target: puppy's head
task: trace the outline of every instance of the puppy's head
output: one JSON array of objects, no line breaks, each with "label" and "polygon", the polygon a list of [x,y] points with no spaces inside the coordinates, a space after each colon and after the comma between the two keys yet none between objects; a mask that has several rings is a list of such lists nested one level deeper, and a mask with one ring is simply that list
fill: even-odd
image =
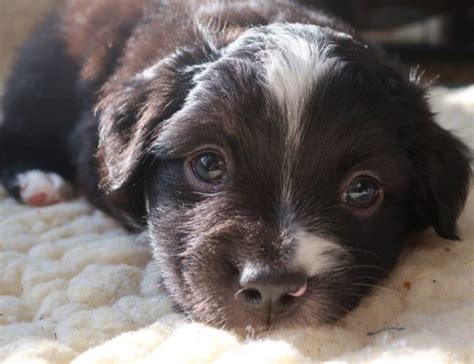
[{"label": "puppy's head", "polygon": [[219,326],[234,328],[295,324],[314,325],[336,319],[353,308],[369,289],[394,266],[407,233],[431,225],[442,238],[457,239],[456,221],[465,200],[470,171],[467,150],[457,139],[434,123],[422,90],[401,73],[383,62],[377,54],[347,35],[311,25],[276,24],[247,30],[226,45],[213,44],[210,36],[200,37],[193,47],[180,49],[167,59],[146,70],[103,101],[100,150],[108,192],[122,201],[138,201],[150,233],[154,255],[162,270],[165,286],[179,305],[195,319]]}]

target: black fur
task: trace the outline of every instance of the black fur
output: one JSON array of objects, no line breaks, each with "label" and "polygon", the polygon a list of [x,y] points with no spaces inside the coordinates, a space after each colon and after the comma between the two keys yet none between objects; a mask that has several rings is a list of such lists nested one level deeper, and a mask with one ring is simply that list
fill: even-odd
[{"label": "black fur", "polygon": [[[297,4],[264,2],[194,5],[178,2],[166,7],[152,0],[69,0],[39,28],[21,50],[6,87],[3,103],[4,119],[0,127],[0,179],[9,192],[19,198],[16,175],[31,168],[56,172],[75,184],[91,201],[130,228],[149,231],[153,252],[160,265],[166,287],[179,306],[195,319],[219,326],[238,328],[284,324],[313,324],[333,320],[355,307],[364,293],[394,266],[408,234],[432,225],[440,236],[457,240],[456,222],[466,198],[470,174],[469,151],[458,139],[435,124],[423,91],[404,71],[393,65],[376,45],[367,45],[350,27],[335,19]],[[239,275],[250,260],[276,273],[286,270],[294,254],[296,228],[335,241],[347,253],[327,252],[339,266],[308,279],[308,291],[291,317],[264,319],[244,309],[234,297],[239,287]],[[298,124],[302,139],[291,139],[291,127],[284,123],[284,114],[265,82],[265,65],[260,56],[279,42],[278,32],[289,33],[321,47],[331,45],[333,50],[321,56],[314,69],[315,82]],[[212,145],[226,157],[230,179],[209,191],[191,178],[190,162],[195,152]],[[372,171],[381,181],[384,196],[379,205],[363,211],[349,208],[341,200],[342,191],[356,171]],[[282,199],[282,170],[289,174],[293,188],[292,205]],[[286,152],[297,145],[298,151],[288,163]],[[315,24],[296,30],[286,23]]]}]

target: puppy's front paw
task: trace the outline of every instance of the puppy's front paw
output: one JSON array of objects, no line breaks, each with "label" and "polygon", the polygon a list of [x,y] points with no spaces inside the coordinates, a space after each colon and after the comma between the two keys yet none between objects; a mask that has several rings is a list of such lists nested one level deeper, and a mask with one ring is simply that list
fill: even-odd
[{"label": "puppy's front paw", "polygon": [[31,170],[17,175],[18,180],[20,197],[23,203],[33,206],[46,206],[68,200],[73,197],[73,190],[70,184],[65,181],[62,177],[55,173],[49,172],[45,172],[38,170]]}]

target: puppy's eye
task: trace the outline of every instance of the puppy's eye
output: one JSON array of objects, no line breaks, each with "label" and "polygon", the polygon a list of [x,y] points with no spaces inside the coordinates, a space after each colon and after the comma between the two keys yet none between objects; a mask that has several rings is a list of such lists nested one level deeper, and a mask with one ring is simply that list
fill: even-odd
[{"label": "puppy's eye", "polygon": [[192,164],[192,169],[195,176],[200,180],[207,183],[217,183],[221,182],[226,178],[226,174],[225,163],[224,159],[216,153],[211,152],[207,152],[199,155],[193,159]]},{"label": "puppy's eye", "polygon": [[359,176],[354,178],[346,189],[343,194],[343,201],[348,204],[354,207],[359,208],[367,208],[373,205],[378,201],[381,196],[381,190],[379,182],[373,178],[369,176]]}]

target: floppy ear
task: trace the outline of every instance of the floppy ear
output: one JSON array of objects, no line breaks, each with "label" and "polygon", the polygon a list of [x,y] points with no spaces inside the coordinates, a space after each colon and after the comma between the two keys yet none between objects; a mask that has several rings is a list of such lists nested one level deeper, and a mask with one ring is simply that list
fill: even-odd
[{"label": "floppy ear", "polygon": [[153,127],[154,121],[144,115],[144,108],[148,100],[147,84],[141,80],[135,80],[125,85],[121,85],[119,90],[110,94],[102,100],[97,109],[99,113],[99,142],[97,155],[99,163],[101,181],[100,186],[103,190],[109,193],[125,188],[129,185],[143,160],[148,138],[149,129]]},{"label": "floppy ear", "polygon": [[[160,123],[169,118],[182,107],[189,92],[193,85],[193,77],[201,64],[214,60],[217,56],[214,49],[201,39],[202,43],[195,43],[193,49],[180,49],[167,58],[128,81],[115,85],[107,85],[106,96],[98,103],[97,112],[99,119],[99,139],[97,155],[100,183],[100,187],[116,207],[129,213],[131,200],[134,205],[141,203],[144,207],[143,184],[145,166],[150,164],[149,150]],[[133,210],[139,210],[136,205]]]},{"label": "floppy ear", "polygon": [[468,147],[450,132],[444,129],[437,124],[427,102],[425,93],[431,82],[423,78],[423,73],[416,68],[408,71],[395,64],[386,74],[386,84],[391,93],[403,106],[400,110],[403,116],[403,130],[400,135],[414,167],[415,217],[414,226],[418,228],[432,225],[438,235],[446,239],[459,240],[456,222],[464,206],[468,194],[470,178],[472,173],[470,165],[472,154]]},{"label": "floppy ear", "polygon": [[417,177],[418,208],[423,220],[434,228],[438,235],[446,239],[459,240],[456,223],[464,205],[467,196],[471,174],[470,161],[472,157],[468,148],[453,135],[436,124],[431,118],[414,132],[416,140],[410,141]]}]

